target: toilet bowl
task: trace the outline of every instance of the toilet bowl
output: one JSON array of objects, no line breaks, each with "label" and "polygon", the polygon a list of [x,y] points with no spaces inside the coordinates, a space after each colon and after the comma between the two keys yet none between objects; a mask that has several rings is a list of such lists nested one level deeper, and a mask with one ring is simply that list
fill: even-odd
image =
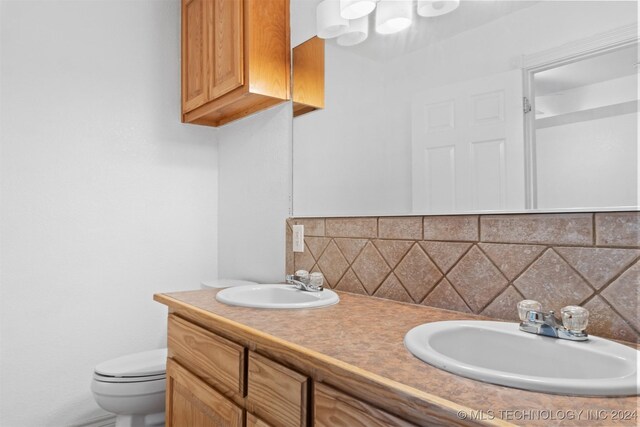
[{"label": "toilet bowl", "polygon": [[116,427],[141,427],[164,426],[167,348],[132,354],[103,362],[95,367],[91,387],[95,399],[99,406],[109,412],[116,414]]}]

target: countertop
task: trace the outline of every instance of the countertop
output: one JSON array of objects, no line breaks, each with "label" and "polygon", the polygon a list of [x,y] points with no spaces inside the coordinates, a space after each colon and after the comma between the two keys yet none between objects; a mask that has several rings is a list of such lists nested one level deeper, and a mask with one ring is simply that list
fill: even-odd
[{"label": "countertop", "polygon": [[241,331],[242,337],[250,342],[258,336],[263,343],[271,339],[274,344],[305,357],[365,377],[371,382],[390,389],[413,401],[461,411],[460,418],[468,421],[479,418],[490,424],[543,425],[593,425],[610,426],[637,425],[638,397],[625,397],[613,398],[562,396],[522,390],[485,383],[461,377],[436,368],[415,358],[404,346],[403,339],[406,332],[420,324],[445,320],[487,319],[462,313],[340,292],[340,304],[318,309],[290,310],[267,310],[227,306],[214,300],[218,290],[200,290],[155,295],[154,300],[169,306],[172,311],[181,311],[211,322],[221,329]]}]

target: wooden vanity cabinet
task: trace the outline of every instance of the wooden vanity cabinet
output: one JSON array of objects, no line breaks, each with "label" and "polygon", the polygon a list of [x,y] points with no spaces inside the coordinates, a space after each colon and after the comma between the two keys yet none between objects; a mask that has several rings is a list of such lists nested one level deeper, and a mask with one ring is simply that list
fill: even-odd
[{"label": "wooden vanity cabinet", "polygon": [[305,374],[291,369],[279,362],[286,363],[286,357],[279,361],[268,358],[176,314],[168,314],[168,344],[166,414],[166,427],[196,426],[296,427],[317,426],[381,427],[385,426],[408,427],[414,425],[376,407],[321,383],[315,382]]},{"label": "wooden vanity cabinet", "polygon": [[243,117],[290,99],[290,48],[289,25],[289,0],[182,0],[182,33],[181,37],[182,51],[182,122],[218,126]]}]

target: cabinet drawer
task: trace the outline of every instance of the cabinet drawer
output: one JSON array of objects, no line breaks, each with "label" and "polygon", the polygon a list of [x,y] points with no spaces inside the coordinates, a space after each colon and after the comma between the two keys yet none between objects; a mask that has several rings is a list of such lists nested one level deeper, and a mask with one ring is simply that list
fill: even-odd
[{"label": "cabinet drawer", "polygon": [[174,315],[169,315],[168,324],[168,342],[169,356],[225,395],[239,401],[243,396],[245,352],[243,347]]},{"label": "cabinet drawer", "polygon": [[248,382],[247,409],[263,420],[275,426],[292,427],[307,426],[308,384],[308,378],[279,364],[250,351],[249,353]]},{"label": "cabinet drawer", "polygon": [[348,395],[342,393],[323,384],[315,384],[314,391],[314,425],[317,427],[328,426],[326,427],[338,426],[361,427],[408,427],[414,425]]}]

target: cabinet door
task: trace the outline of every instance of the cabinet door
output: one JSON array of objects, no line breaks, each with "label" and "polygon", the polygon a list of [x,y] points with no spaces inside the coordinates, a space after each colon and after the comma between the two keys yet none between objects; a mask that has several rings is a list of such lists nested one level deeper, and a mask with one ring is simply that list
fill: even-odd
[{"label": "cabinet door", "polygon": [[247,413],[247,420],[246,427],[272,427],[271,425],[262,420],[258,418],[254,415],[250,413]]},{"label": "cabinet door", "polygon": [[210,36],[208,46],[209,66],[212,67],[209,73],[209,90],[208,99],[213,100],[225,94],[238,87],[242,86],[244,79],[243,30],[243,0],[210,0],[211,13],[209,14],[211,21],[209,25]]},{"label": "cabinet door", "polygon": [[307,427],[308,383],[308,378],[258,354],[249,351],[247,406],[247,410],[274,426],[283,427]]},{"label": "cabinet door", "polygon": [[183,113],[193,110],[207,101],[207,57],[208,35],[208,19],[210,7],[210,0],[182,0],[182,33],[181,37],[182,51],[182,105]]},{"label": "cabinet door", "polygon": [[202,427],[241,427],[243,423],[243,410],[208,386],[203,381],[171,359],[167,359],[166,419],[166,427],[173,427],[197,426]]}]

